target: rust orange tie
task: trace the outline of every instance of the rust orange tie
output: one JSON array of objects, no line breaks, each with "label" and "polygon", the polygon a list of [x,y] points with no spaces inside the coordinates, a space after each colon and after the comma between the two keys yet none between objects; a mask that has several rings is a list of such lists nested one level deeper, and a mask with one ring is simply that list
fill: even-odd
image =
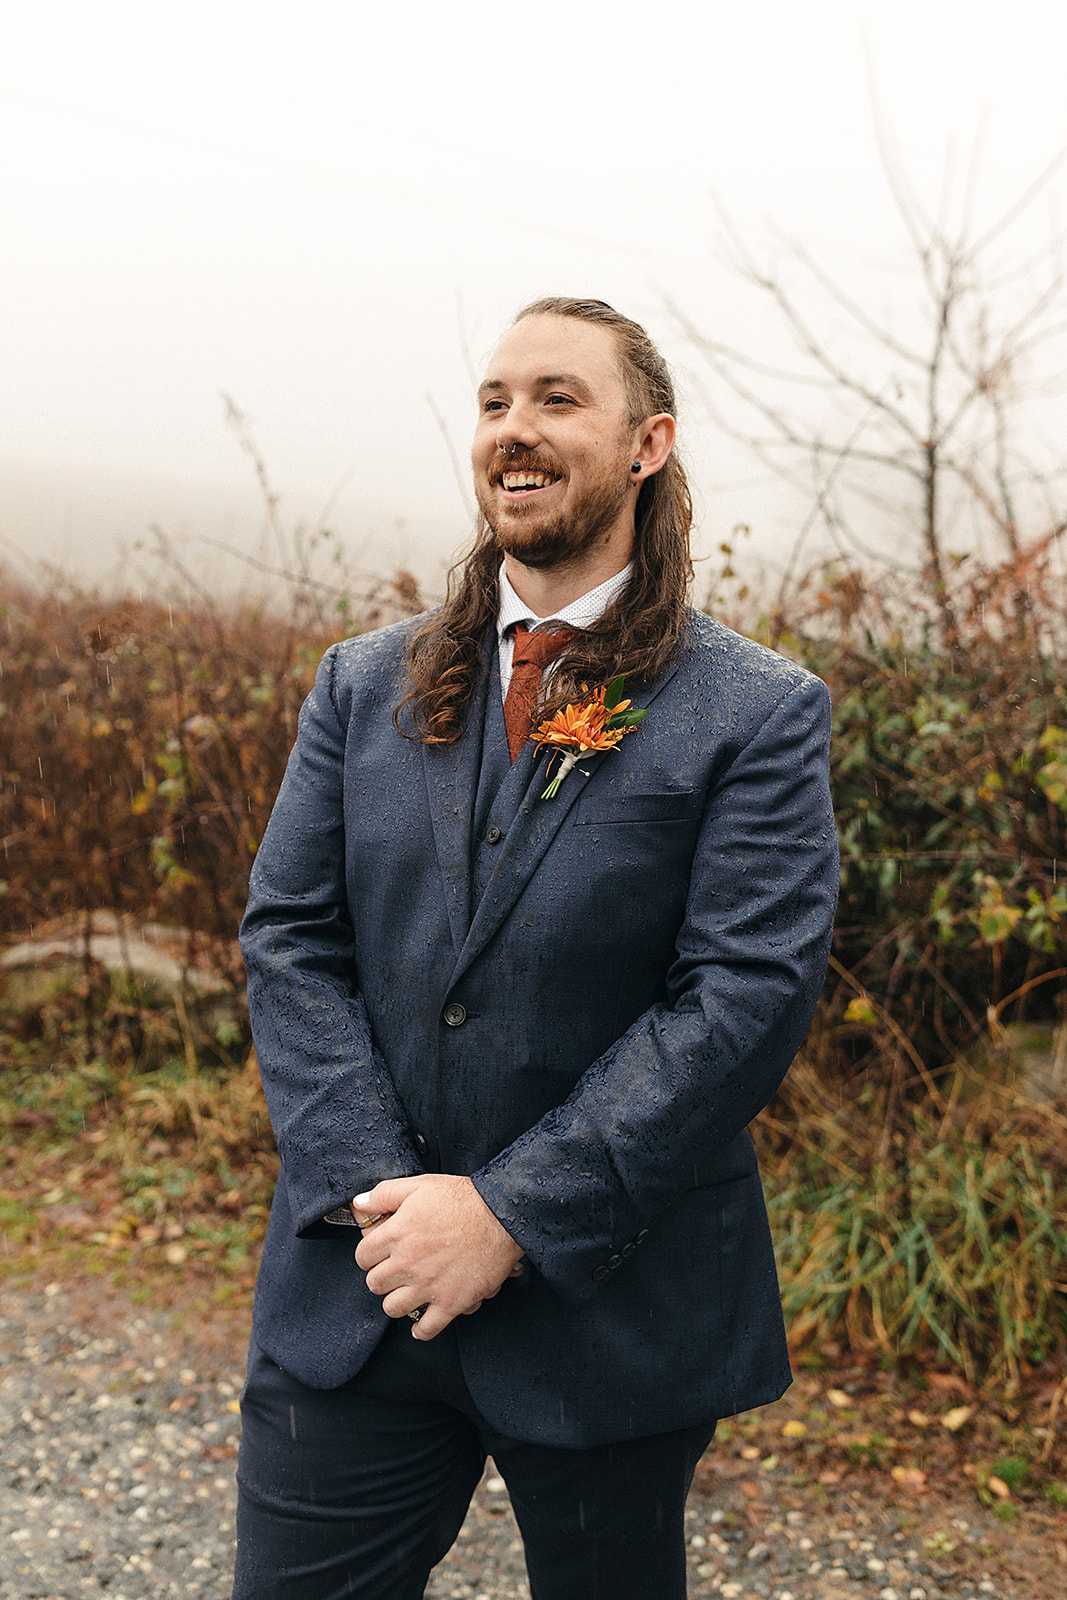
[{"label": "rust orange tie", "polygon": [[543,668],[562,652],[577,630],[565,625],[557,628],[532,631],[523,623],[516,623],[513,631],[514,649],[511,674],[503,708],[511,761],[514,762],[530,734],[532,715],[537,701]]}]

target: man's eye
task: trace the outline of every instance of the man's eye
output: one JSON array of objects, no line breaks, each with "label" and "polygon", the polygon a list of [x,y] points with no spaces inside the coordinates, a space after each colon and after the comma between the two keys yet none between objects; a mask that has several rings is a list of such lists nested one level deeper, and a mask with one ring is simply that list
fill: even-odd
[{"label": "man's eye", "polygon": [[[546,404],[555,401],[559,402],[565,405],[572,405],[575,403],[572,398],[561,394],[551,394],[546,399]],[[498,399],[490,399],[485,402],[483,406],[483,412],[490,412],[506,403]]]}]

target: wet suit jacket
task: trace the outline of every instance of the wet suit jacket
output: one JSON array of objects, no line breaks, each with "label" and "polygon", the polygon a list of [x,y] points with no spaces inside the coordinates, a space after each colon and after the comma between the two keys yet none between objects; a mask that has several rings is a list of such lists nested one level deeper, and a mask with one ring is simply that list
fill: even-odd
[{"label": "wet suit jacket", "polygon": [[254,1041],[281,1164],[253,1301],[253,1337],[273,1360],[310,1386],[329,1389],[355,1376],[392,1323],[353,1260],[353,1232],[323,1219],[379,1180],[429,1170],[465,1175],[525,1253],[524,1272],[455,1327],[468,1389],[487,1421],[513,1437],[580,1448],[731,1415],[778,1399],[792,1381],[767,1211],[749,1124],[775,1093],[807,1032],[824,982],[839,883],[839,848],[829,788],[830,698],[825,682],[798,664],[690,608],[683,644],[666,671],[631,695],[649,714],[616,750],[579,761],[552,800],[541,800],[547,754],[528,743],[478,817],[497,632],[488,624],[464,734],[452,747],[431,747],[402,737],[393,724],[407,635],[428,613],[332,645],[322,656],[252,874],[240,931]]}]

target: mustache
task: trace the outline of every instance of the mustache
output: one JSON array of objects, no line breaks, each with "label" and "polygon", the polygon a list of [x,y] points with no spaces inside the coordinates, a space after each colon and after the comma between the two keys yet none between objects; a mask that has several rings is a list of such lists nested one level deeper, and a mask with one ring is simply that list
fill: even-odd
[{"label": "mustache", "polygon": [[532,473],[541,472],[550,474],[554,476],[562,476],[558,469],[546,464],[530,459],[513,459],[509,458],[497,468],[493,469],[491,473],[492,482],[501,482],[505,473],[516,472],[527,472]]}]

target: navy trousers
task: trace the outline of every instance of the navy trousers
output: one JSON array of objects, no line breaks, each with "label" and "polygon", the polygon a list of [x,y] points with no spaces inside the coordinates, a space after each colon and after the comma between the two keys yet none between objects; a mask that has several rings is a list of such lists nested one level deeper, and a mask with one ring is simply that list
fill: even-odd
[{"label": "navy trousers", "polygon": [[[506,1437],[487,1426],[474,1407],[463,1377],[454,1325],[427,1342],[412,1339],[410,1318],[396,1318],[367,1362],[352,1381],[330,1390],[309,1389],[251,1343],[241,1401],[242,1429],[237,1468],[236,1560],[232,1600],[421,1600],[431,1571],[456,1541],[489,1455],[505,1483],[522,1537],[532,1600],[684,1600],[686,1589],[684,1507],[697,1463],[713,1437],[718,1421],[588,1449],[549,1447]],[[491,1592],[493,1573],[478,1574],[478,1586]]]}]

